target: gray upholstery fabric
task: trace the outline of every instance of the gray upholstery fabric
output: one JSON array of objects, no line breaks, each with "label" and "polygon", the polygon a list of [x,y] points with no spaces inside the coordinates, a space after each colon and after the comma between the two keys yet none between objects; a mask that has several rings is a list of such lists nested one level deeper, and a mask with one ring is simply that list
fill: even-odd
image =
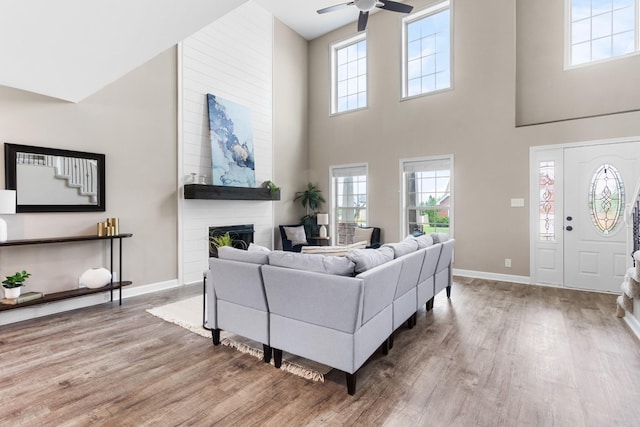
[{"label": "gray upholstery fabric", "polygon": [[399,258],[403,256],[414,252],[418,250],[418,244],[415,239],[406,239],[402,241],[395,243],[390,243],[382,245],[382,248],[389,247],[393,249],[394,254],[394,258]]},{"label": "gray upholstery fabric", "polygon": [[269,252],[253,251],[244,250],[235,248],[228,246],[223,246],[218,248],[218,257],[222,259],[259,264],[266,264],[269,262],[268,258]]},{"label": "gray upholstery fabric", "polygon": [[268,256],[270,265],[328,274],[346,276],[350,276],[354,274],[354,269],[355,265],[352,261],[345,257],[334,256],[318,254],[306,254],[293,252],[277,251],[273,251]]},{"label": "gray upholstery fabric", "polygon": [[381,265],[394,259],[393,248],[382,247],[378,249],[353,249],[348,252],[346,258],[349,259],[355,263],[355,273],[358,274],[366,271],[377,266]]},{"label": "gray upholstery fabric", "polygon": [[431,236],[433,240],[434,243],[443,243],[448,240],[450,239],[450,238],[449,234],[443,233],[432,233]]},{"label": "gray upholstery fabric", "polygon": [[269,345],[269,329],[268,306],[262,280],[261,264],[217,258],[210,258],[207,276],[207,303],[208,323],[209,327],[226,330],[260,342]]},{"label": "gray upholstery fabric", "polygon": [[417,290],[417,304],[416,308],[419,308],[434,296],[434,279],[435,271],[443,244],[435,244],[429,247],[424,250],[425,256],[421,270]]},{"label": "gray upholstery fabric", "polygon": [[367,322],[384,309],[387,305],[391,306],[402,266],[400,258],[378,266],[357,275],[356,277],[364,280],[364,293],[362,319],[363,324]]},{"label": "gray upholstery fabric", "polygon": [[406,320],[416,312],[417,288],[419,278],[425,255],[425,250],[419,250],[401,257],[402,266],[395,293],[393,304],[393,317],[394,321],[393,328],[395,330]]},{"label": "gray upholstery fabric", "polygon": [[349,333],[354,333],[361,312],[361,308],[363,292],[363,281],[355,278],[324,274],[301,270],[283,268],[270,265],[262,268],[265,287],[271,313],[277,314],[290,318]]},{"label": "gray upholstery fabric", "polygon": [[443,243],[442,249],[435,272],[434,295],[436,295],[445,288],[451,284],[451,264],[455,240],[451,239]]},{"label": "gray upholstery fabric", "polygon": [[421,249],[432,246],[434,243],[432,236],[428,235],[419,235],[421,236],[414,237],[414,238],[418,244],[418,248]]}]

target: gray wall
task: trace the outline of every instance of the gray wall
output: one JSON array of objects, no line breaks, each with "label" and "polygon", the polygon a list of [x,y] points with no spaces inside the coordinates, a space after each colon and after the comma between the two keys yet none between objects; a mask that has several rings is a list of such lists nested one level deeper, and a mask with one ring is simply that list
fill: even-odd
[{"label": "gray wall", "polygon": [[294,203],[295,192],[303,189],[309,177],[308,118],[308,77],[308,42],[284,24],[274,19],[274,78],[273,82],[274,104],[274,154],[274,182],[281,187],[281,201],[275,202],[274,227],[274,240],[276,248],[281,248],[281,239],[277,225],[282,224],[297,224],[305,213],[299,203]]},{"label": "gray wall", "polygon": [[551,0],[517,0],[517,7],[517,121],[517,125],[524,125],[636,110],[640,109],[640,55],[635,55],[586,66],[576,67],[564,70],[564,56],[565,1]]},{"label": "gray wall", "polygon": [[[134,282],[134,286],[175,280],[177,276],[176,131],[177,80],[176,48],[172,48],[80,103],[75,104],[0,86],[0,123],[2,142],[104,153],[106,157],[106,213],[42,213],[5,215],[9,229],[9,239],[53,237],[96,233],[96,223],[110,217],[120,217],[120,231],[133,233],[134,237],[123,242],[125,259],[123,278]],[[27,290],[58,291],[75,287],[80,274],[88,268],[108,265],[106,241],[52,245],[1,248],[0,275],[5,276],[21,269],[28,269],[34,275],[29,280]],[[4,157],[0,162],[4,170]]]},{"label": "gray wall", "polygon": [[[384,241],[394,241],[400,238],[399,160],[403,158],[453,154],[455,167],[455,235],[457,239],[455,265],[459,269],[523,276],[529,276],[529,146],[555,144],[627,136],[640,135],[640,113],[630,113],[519,128],[515,126],[516,102],[515,2],[500,0],[490,0],[481,2],[454,0],[454,90],[400,102],[400,15],[392,13],[378,13],[370,17],[368,28],[369,107],[361,111],[329,117],[330,90],[329,44],[356,33],[354,23],[310,42],[309,58],[309,131],[311,176],[317,176],[322,188],[328,192],[330,165],[361,162],[369,163],[369,224],[382,227]],[[510,208],[510,198],[525,198],[526,208]],[[542,107],[552,109],[558,100],[551,96]],[[430,3],[423,1],[412,1],[417,10]],[[512,258],[512,268],[504,267],[504,258]],[[535,30],[544,34],[547,25],[539,25]],[[582,101],[578,99],[569,104],[576,109]],[[520,79],[518,87],[526,87],[527,82]]]}]

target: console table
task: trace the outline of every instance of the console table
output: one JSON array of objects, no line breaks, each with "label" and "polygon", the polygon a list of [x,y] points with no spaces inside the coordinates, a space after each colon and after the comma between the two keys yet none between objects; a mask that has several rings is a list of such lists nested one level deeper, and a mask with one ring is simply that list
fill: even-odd
[{"label": "console table", "polygon": [[120,289],[119,296],[119,306],[122,302],[122,287],[133,283],[130,281],[122,281],[122,239],[134,236],[129,233],[125,233],[112,236],[101,236],[93,235],[64,237],[35,239],[29,239],[9,240],[5,242],[0,242],[0,248],[4,247],[74,242],[100,240],[110,240],[110,271],[113,272],[114,258],[113,250],[114,244],[114,240],[118,240],[119,246],[119,252],[118,273],[119,282],[113,282],[113,276],[109,285],[99,288],[79,288],[65,291],[46,294],[40,299],[28,301],[14,305],[0,303],[0,311],[4,311],[22,307],[36,305],[56,301],[93,294],[108,291],[110,291],[110,300],[113,301],[113,289]]}]

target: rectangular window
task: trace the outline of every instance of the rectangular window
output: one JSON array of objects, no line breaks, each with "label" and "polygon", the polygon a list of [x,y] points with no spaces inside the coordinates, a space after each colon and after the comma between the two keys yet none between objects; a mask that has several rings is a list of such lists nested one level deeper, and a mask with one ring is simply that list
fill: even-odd
[{"label": "rectangular window", "polygon": [[353,239],[354,231],[357,226],[367,226],[367,168],[366,164],[359,164],[357,165],[348,165],[331,167],[332,185],[332,214],[330,220],[332,233],[336,245],[343,245],[353,243]]},{"label": "rectangular window", "polygon": [[452,206],[453,190],[452,182],[453,172],[453,157],[445,157],[422,159],[412,159],[402,161],[404,196],[404,235],[417,231],[427,234],[435,232],[452,234],[451,223],[453,204]]},{"label": "rectangular window", "polygon": [[538,186],[539,190],[539,239],[543,241],[555,241],[555,161],[543,161],[539,163],[539,182]]},{"label": "rectangular window", "polygon": [[431,7],[405,17],[403,23],[403,98],[425,94],[451,88],[452,73],[451,59],[452,41],[450,1],[443,1]]},{"label": "rectangular window", "polygon": [[331,110],[332,114],[345,112],[367,107],[367,61],[366,34],[359,34],[359,35],[331,46],[332,80],[332,106]]},{"label": "rectangular window", "polygon": [[568,36],[569,44],[568,48],[569,62],[571,66],[604,60],[633,53],[638,51],[638,19],[637,15],[638,5],[638,0],[566,0],[569,19]]}]

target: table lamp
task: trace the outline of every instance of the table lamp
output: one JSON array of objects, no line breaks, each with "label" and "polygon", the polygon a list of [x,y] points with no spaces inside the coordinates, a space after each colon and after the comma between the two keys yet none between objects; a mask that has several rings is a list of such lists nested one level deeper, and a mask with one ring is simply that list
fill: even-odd
[{"label": "table lamp", "polygon": [[[16,190],[0,190],[0,215],[7,214],[16,214]],[[7,224],[5,220],[0,217],[0,242],[7,242]]]},{"label": "table lamp", "polygon": [[329,215],[326,213],[320,213],[318,214],[317,215],[317,222],[320,226],[319,231],[319,237],[322,238],[327,238],[327,230],[325,226],[329,224]]}]

